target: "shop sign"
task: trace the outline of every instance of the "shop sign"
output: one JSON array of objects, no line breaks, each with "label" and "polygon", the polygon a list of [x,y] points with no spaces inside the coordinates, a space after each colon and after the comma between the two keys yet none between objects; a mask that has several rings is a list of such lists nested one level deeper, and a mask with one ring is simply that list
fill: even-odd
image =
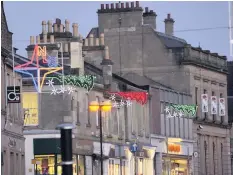
[{"label": "shop sign", "polygon": [[20,103],[20,86],[7,86],[7,103]]},{"label": "shop sign", "polygon": [[16,147],[16,140],[14,139],[9,138],[9,144],[8,142],[9,147]]},{"label": "shop sign", "polygon": [[176,153],[180,153],[181,149],[181,146],[176,144],[168,144],[168,151],[171,152]]}]

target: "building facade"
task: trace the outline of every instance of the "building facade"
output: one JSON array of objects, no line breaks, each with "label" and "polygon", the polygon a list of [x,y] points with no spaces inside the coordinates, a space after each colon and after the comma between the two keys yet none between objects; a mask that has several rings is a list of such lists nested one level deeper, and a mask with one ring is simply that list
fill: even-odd
[{"label": "building facade", "polygon": [[3,2],[1,2],[2,13],[1,24],[2,24],[1,29],[1,36],[2,34],[1,41],[2,45],[1,46],[1,137],[1,153],[2,157],[1,162],[2,162],[1,167],[1,173],[6,175],[10,175],[18,173],[20,175],[24,175],[25,169],[25,139],[23,135],[23,121],[22,108],[21,103],[8,103],[7,96],[7,87],[12,86],[19,86],[22,88],[21,83],[22,85],[21,76],[13,72],[12,63],[12,34],[8,29],[6,18],[4,11]]},{"label": "building facade", "polygon": [[98,12],[98,27],[91,30],[87,37],[99,37],[100,33],[104,33],[105,43],[109,48],[110,52],[110,56],[115,65],[113,72],[121,75],[124,77],[133,72],[150,78],[179,92],[183,92],[192,95],[192,103],[198,106],[197,114],[193,126],[193,138],[195,140],[193,154],[198,157],[193,161],[194,170],[194,174],[231,174],[230,161],[230,133],[228,121],[227,96],[227,65],[225,56],[221,56],[216,53],[212,53],[208,50],[204,50],[200,47],[196,48],[191,46],[184,40],[174,36],[174,20],[169,13],[164,21],[165,25],[165,33],[158,32],[156,28],[156,13],[146,7],[144,12],[139,2],[133,3],[107,4],[102,4]]},{"label": "building facade", "polygon": [[[233,121],[233,112],[232,108],[233,104],[233,87],[232,89],[233,85],[233,61],[229,61],[227,62],[228,64],[228,71],[229,73],[227,78],[228,86],[228,106],[229,122],[232,123]],[[231,146],[231,169],[233,173],[233,129],[231,128],[230,142]]]},{"label": "building facade", "polygon": [[[77,127],[73,131],[73,149],[74,159],[73,170],[74,174],[96,175],[100,173],[100,145],[99,141],[100,133],[100,126],[98,113],[91,113],[88,107],[91,101],[106,101],[112,96],[107,92],[127,92],[131,91],[142,92],[149,92],[148,86],[141,86],[112,73],[112,62],[109,58],[109,53],[108,48],[104,43],[104,38],[89,38],[87,42],[83,46],[83,41],[81,37],[78,33],[77,24],[73,23],[73,33],[69,29],[69,21],[66,21],[64,26],[58,18],[55,23],[43,21],[42,24],[43,27],[42,34],[36,37],[36,43],[34,37],[30,37],[30,45],[26,48],[29,58],[23,58],[17,55],[15,58],[17,64],[23,64],[30,60],[33,55],[33,49],[36,45],[47,48],[46,52],[48,56],[58,57],[59,63],[64,63],[64,74],[76,76],[91,75],[96,77],[93,89],[87,92],[85,88],[78,88],[73,92],[69,94],[62,94],[51,95],[51,88],[45,85],[42,87],[42,93],[38,93],[33,86],[33,83],[28,75],[23,74],[23,108],[25,109],[24,134],[28,148],[26,154],[26,175],[34,175],[36,171],[40,173],[47,171],[51,174],[61,174],[61,165],[59,164],[61,160],[60,151],[60,133],[55,129],[58,124],[64,122],[72,122]],[[123,106],[114,107],[111,112],[106,112],[102,113],[103,121],[103,133],[104,141],[103,145],[104,155],[104,174],[118,175],[121,171],[121,174],[134,174],[136,168],[136,172],[142,174],[154,174],[155,170],[153,163],[156,148],[150,144],[150,129],[149,113],[150,99],[146,104],[142,105],[135,102],[129,107]],[[139,151],[134,155],[130,152],[130,145],[135,142],[137,143]],[[87,60],[94,58],[101,60],[96,66],[92,64]],[[47,67],[43,62],[43,56],[39,62],[41,67]],[[59,71],[51,76],[62,75],[62,71]],[[118,95],[116,100],[120,103],[122,98]],[[37,162],[37,167],[32,163],[32,159]],[[70,87],[66,84],[64,88],[68,89]],[[35,66],[36,62],[30,65]],[[59,88],[60,84],[54,87]]]}]

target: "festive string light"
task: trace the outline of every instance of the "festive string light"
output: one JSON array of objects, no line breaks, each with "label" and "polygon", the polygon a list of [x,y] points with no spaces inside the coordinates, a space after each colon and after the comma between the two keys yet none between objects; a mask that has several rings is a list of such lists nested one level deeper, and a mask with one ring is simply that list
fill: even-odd
[{"label": "festive string light", "polygon": [[134,100],[143,105],[147,103],[148,99],[148,93],[146,92],[137,92],[134,91],[130,92],[108,92],[109,94],[113,94],[118,95],[122,98],[126,100],[130,100],[132,101]]},{"label": "festive string light", "polygon": [[109,100],[113,101],[112,106],[113,108],[117,108],[122,107],[126,105],[128,107],[132,105],[132,103],[129,99],[124,101],[122,98],[121,101],[118,103],[116,100],[115,94],[111,94],[111,97],[110,95]]},{"label": "festive string light", "polygon": [[87,91],[90,91],[94,86],[94,82],[96,78],[95,76],[91,75],[78,76],[72,75],[68,75],[66,76],[49,77],[47,77],[48,81],[48,84],[54,82],[52,83],[58,84],[62,83],[64,80],[64,85],[70,85],[83,88],[87,89]]},{"label": "festive string light", "polygon": [[[196,105],[184,105],[172,104],[170,105],[165,107],[165,111],[167,118],[179,117],[183,117],[185,115],[191,115],[191,117],[195,117],[197,109],[198,106]],[[171,114],[170,108],[173,109],[173,114]]]}]

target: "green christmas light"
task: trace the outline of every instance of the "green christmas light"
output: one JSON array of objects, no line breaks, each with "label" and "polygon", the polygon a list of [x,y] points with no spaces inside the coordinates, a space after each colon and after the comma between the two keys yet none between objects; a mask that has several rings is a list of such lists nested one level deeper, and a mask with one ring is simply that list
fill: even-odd
[{"label": "green christmas light", "polygon": [[185,114],[191,114],[193,116],[197,115],[196,114],[196,113],[198,106],[196,105],[183,105],[171,104],[170,106],[175,110],[180,111]]},{"label": "green christmas light", "polygon": [[50,77],[46,78],[49,80],[54,80],[55,82],[58,81],[59,83],[63,83],[63,79],[64,80],[64,84],[66,85],[70,85],[79,87],[87,89],[87,91],[90,91],[94,86],[94,81],[96,77],[92,75],[77,76],[73,75],[69,75],[65,76]]}]

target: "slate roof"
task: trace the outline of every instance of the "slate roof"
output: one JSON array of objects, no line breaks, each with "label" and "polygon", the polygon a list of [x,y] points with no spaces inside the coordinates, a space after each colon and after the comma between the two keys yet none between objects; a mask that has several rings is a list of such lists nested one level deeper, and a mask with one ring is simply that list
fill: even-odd
[{"label": "slate roof", "polygon": [[[171,48],[183,47],[188,43],[185,40],[177,37],[164,34],[165,33],[158,32],[153,29],[155,33],[160,39],[161,41],[166,47]],[[93,34],[95,39],[96,38],[100,37],[99,36],[99,28],[97,27],[94,28],[92,28],[88,34],[87,37],[88,38],[90,34]]]},{"label": "slate roof", "polygon": [[155,32],[162,42],[166,47],[171,48],[183,47],[188,43],[184,40],[174,36],[170,36],[160,32],[155,31]]}]

